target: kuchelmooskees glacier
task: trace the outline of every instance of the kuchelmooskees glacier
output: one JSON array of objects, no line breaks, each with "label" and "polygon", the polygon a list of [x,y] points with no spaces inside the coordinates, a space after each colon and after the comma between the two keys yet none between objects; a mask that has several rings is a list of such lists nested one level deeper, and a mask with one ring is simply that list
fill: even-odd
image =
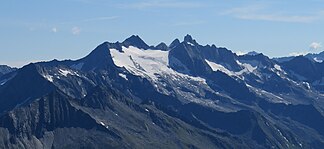
[{"label": "kuchelmooskees glacier", "polygon": [[94,148],[107,149],[111,148],[130,149],[206,149],[227,148],[231,149],[242,148],[279,148],[307,148],[324,149],[324,75],[324,53],[292,57],[270,58],[260,53],[253,52],[243,55],[238,55],[228,49],[212,45],[201,45],[189,35],[185,36],[183,41],[176,39],[169,45],[162,43],[155,46],[148,45],[138,36],[134,35],[121,42],[105,42],[96,47],[90,54],[77,60],[55,60],[44,62],[31,63],[20,68],[12,68],[4,65],[0,66],[0,148],[56,149],[69,148],[73,149],[82,148],[89,149]]}]

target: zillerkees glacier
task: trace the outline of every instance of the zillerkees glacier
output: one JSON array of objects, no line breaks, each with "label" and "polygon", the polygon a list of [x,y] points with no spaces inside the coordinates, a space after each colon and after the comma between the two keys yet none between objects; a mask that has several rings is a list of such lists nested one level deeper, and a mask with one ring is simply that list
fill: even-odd
[{"label": "zillerkees glacier", "polygon": [[260,53],[253,52],[243,55],[238,55],[227,49],[211,45],[201,45],[188,34],[183,41],[176,39],[169,45],[162,43],[156,46],[149,46],[138,36],[133,35],[122,42],[111,43],[107,42],[101,44],[85,57],[78,60],[53,61],[32,63],[18,69],[0,65],[0,148],[33,148],[37,149],[50,148],[155,148],[214,148],[324,148],[324,118],[323,114],[324,104],[324,72],[323,53],[303,56],[278,58],[272,59]]}]

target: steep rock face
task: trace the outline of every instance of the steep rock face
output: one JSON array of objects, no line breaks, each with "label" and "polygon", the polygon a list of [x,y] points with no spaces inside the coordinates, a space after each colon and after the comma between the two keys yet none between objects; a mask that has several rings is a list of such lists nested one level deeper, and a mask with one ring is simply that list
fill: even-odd
[{"label": "steep rock face", "polygon": [[237,81],[234,79],[225,74],[225,73],[217,71],[217,72],[212,73],[211,78],[212,79],[208,82],[207,82],[212,88],[216,86],[215,90],[217,90],[217,86],[220,86],[224,91],[228,93],[228,95],[240,101],[248,104],[251,103],[257,99],[257,97],[252,94],[244,83],[245,82]]},{"label": "steep rock face", "polygon": [[184,42],[192,45],[192,46],[197,45],[199,44],[197,43],[196,40],[193,39],[191,35],[187,34],[184,38]]},{"label": "steep rock face", "polygon": [[173,40],[169,46],[170,49],[172,49],[179,45],[180,43],[179,39],[175,39],[174,42]]},{"label": "steep rock face", "polygon": [[34,64],[30,64],[20,69],[19,70],[13,79],[9,80],[1,89],[0,87],[0,103],[2,106],[0,107],[0,111],[3,112],[7,110],[9,110],[20,105],[26,104],[26,103],[30,102],[31,99],[43,96],[44,94],[48,93],[54,89],[54,86],[47,80],[42,76],[40,74],[41,68],[38,66]]},{"label": "steep rock face", "polygon": [[206,62],[204,57],[201,53],[201,49],[199,49],[199,44],[189,35],[184,36],[184,41],[180,43],[181,42],[177,39],[172,42],[169,47],[171,49],[168,56],[169,58],[169,63],[171,68],[182,73],[183,73],[195,76],[205,76],[212,72],[211,68],[209,66]]},{"label": "steep rock face", "polygon": [[321,78],[322,75],[323,77],[323,72],[318,68],[318,64],[317,64],[302,56],[299,56],[289,61],[282,64],[285,68],[292,71],[296,74],[301,76],[305,78],[305,81],[313,81]]},{"label": "steep rock face", "polygon": [[[185,112],[181,115],[185,115],[188,120],[197,125],[197,127],[201,127],[207,124],[206,128],[213,128],[225,130],[232,134],[244,136],[245,141],[253,140],[257,144],[267,148],[275,146],[279,148],[283,148],[287,147],[286,142],[282,140],[282,136],[278,132],[277,134],[278,129],[274,124],[263,117],[259,114],[248,110],[244,110],[235,112],[225,113],[211,110],[207,108],[201,107],[193,104],[189,104],[184,106],[181,112]],[[295,143],[297,142],[295,135],[286,130],[282,130],[282,133],[289,137],[289,141],[288,145],[298,147]],[[236,125],[239,123],[241,125]]]},{"label": "steep rock face", "polygon": [[324,67],[324,63],[319,63],[308,58],[303,56],[298,56],[288,61],[281,63],[283,67],[284,67],[292,78],[293,79],[297,81],[302,81],[307,87],[308,88],[315,89],[320,92],[324,92]]},{"label": "steep rock face", "polygon": [[0,65],[0,77],[4,75],[14,71],[18,69],[15,68],[12,68],[8,66],[4,65]]},{"label": "steep rock face", "polygon": [[188,44],[184,43],[181,43],[181,44],[172,49],[169,54],[169,63],[171,67],[172,68],[182,73],[184,73],[196,76],[204,76],[207,74],[211,73],[211,69],[199,52],[197,48]]},{"label": "steep rock face", "polygon": [[104,43],[103,43],[94,49],[89,55],[82,59],[78,60],[74,66],[76,68],[80,69],[84,71],[91,71],[101,69],[105,69],[109,68],[113,66],[113,63],[112,58],[110,54],[109,49],[115,49],[120,50],[122,49],[122,45],[119,43],[110,43],[106,42]]},{"label": "steep rock face", "polygon": [[261,53],[256,53],[252,54],[248,54],[240,56],[237,57],[237,60],[241,63],[245,65],[247,64],[256,69],[252,73],[245,75],[244,80],[247,84],[253,84],[253,86],[259,89],[262,89],[266,91],[277,93],[284,93],[295,92],[291,90],[297,90],[299,89],[292,86],[296,86],[289,80],[290,78],[284,68],[282,68],[281,64],[277,64],[277,63]]},{"label": "steep rock face", "polygon": [[318,63],[322,63],[324,59],[324,52],[321,52],[317,54],[313,53],[310,53],[304,56],[307,58],[310,59],[310,60]]},{"label": "steep rock face", "polygon": [[[56,128],[71,127],[78,127],[82,128],[89,129],[97,127],[98,130],[103,128],[94,121],[90,116],[77,109],[73,107],[68,99],[69,97],[65,96],[58,92],[52,92],[47,96],[43,97],[32,103],[26,106],[19,108],[15,109],[7,114],[2,116],[1,127],[7,128],[11,134],[15,136],[20,137],[35,135],[37,137],[43,137],[45,131],[52,131]],[[24,125],[28,123],[30,125]]]},{"label": "steep rock face", "polygon": [[274,114],[278,116],[287,116],[294,120],[312,128],[313,128],[323,135],[324,131],[324,128],[322,127],[324,123],[323,115],[312,105],[293,105],[285,106],[282,104],[271,104],[263,102],[262,101],[261,106],[264,110],[265,110]]},{"label": "steep rock face", "polygon": [[275,63],[273,61],[272,62],[270,58],[266,56],[261,53],[257,54],[250,55],[248,53],[247,55],[239,56],[238,59],[242,61],[253,61],[258,63],[253,65],[257,66],[266,68],[273,67]]},{"label": "steep rock face", "polygon": [[201,51],[205,58],[210,61],[220,64],[224,65],[226,68],[234,71],[238,71],[242,69],[237,63],[236,60],[236,55],[229,50],[225,48],[218,48],[214,45],[212,46],[206,45],[208,46],[201,46]]},{"label": "steep rock face", "polygon": [[85,98],[81,99],[80,103],[81,103],[82,106],[88,107],[96,109],[106,110],[110,109],[113,110],[115,109],[115,105],[112,102],[116,100],[124,100],[120,102],[127,102],[123,99],[127,97],[123,96],[122,95],[122,94],[117,92],[117,91],[110,88],[106,88],[101,86],[96,86],[98,87],[94,87]]},{"label": "steep rock face", "polygon": [[[207,60],[222,65],[229,70],[234,71],[238,71],[242,70],[242,68],[237,62],[237,56],[229,50],[225,48],[218,48],[214,45],[210,46],[210,45],[203,46],[201,45],[189,35],[186,35],[183,42],[181,44],[179,40],[177,40],[177,39],[172,42],[168,48],[172,49],[170,53],[171,56],[176,57],[173,55],[179,55],[178,59],[173,61],[172,60],[172,64],[178,64],[174,67],[178,67],[183,71],[188,71],[189,68],[182,68],[181,64],[179,64],[177,60],[184,59],[182,63],[186,64],[188,60],[186,62],[185,56],[187,52],[190,58],[186,58],[189,59],[193,59],[193,58],[197,59],[196,61],[192,60],[196,65],[195,69],[199,68],[203,64],[197,65],[200,63],[207,63],[205,62],[199,62],[201,61],[205,61]],[[209,71],[206,67],[205,70],[207,74]],[[176,47],[178,49],[183,49],[181,50],[175,51]],[[183,44],[185,46],[180,46]],[[187,67],[191,67],[193,66],[189,66]],[[203,69],[200,70],[203,71]],[[182,56],[184,57],[179,57]]]},{"label": "steep rock face", "polygon": [[[290,105],[269,103],[264,101],[263,101],[259,103],[259,104],[262,109],[274,117],[279,121],[286,121],[286,122],[291,124],[292,125],[296,125],[300,124],[304,126],[303,127],[295,128],[294,129],[293,133],[296,135],[295,138],[299,138],[298,141],[301,145],[302,143],[304,148],[321,148],[324,144],[322,141],[315,141],[310,138],[319,138],[317,139],[322,140],[324,139],[320,136],[323,134],[323,121],[324,123],[323,115],[317,108],[312,105]],[[308,133],[305,133],[306,129]],[[303,143],[305,142],[303,141],[307,142],[309,143]],[[301,138],[299,137],[302,136]]]},{"label": "steep rock face", "polygon": [[[91,137],[97,138],[94,136],[90,136],[96,134],[102,136],[101,141],[106,140],[108,143],[100,142],[99,146],[106,145],[113,147],[117,147],[120,145],[113,145],[121,139],[118,135],[108,130],[105,126],[101,124],[89,115],[81,110],[74,107],[70,98],[58,91],[55,91],[35,101],[30,104],[13,110],[4,115],[1,116],[0,127],[8,131],[8,135],[6,138],[2,135],[4,143],[9,142],[8,147],[13,147],[15,146],[21,148],[38,147],[33,145],[33,141],[37,141],[39,148],[47,147],[45,148],[75,147],[80,148],[89,146],[90,147],[96,147],[95,142],[87,141],[80,144],[76,144],[75,139],[79,141],[88,139]],[[56,138],[56,135],[61,135],[66,133],[69,132],[71,133],[64,137],[67,139],[63,142],[60,141],[60,138]],[[83,133],[89,131],[89,135]],[[60,132],[65,129],[67,132]],[[61,144],[56,144],[58,140]]]}]

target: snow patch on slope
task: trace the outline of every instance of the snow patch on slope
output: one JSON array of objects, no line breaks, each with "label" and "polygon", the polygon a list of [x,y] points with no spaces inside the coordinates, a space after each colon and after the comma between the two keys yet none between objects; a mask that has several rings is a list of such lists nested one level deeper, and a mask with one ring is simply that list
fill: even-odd
[{"label": "snow patch on slope", "polygon": [[102,121],[98,122],[101,123],[99,124],[103,126],[107,129],[109,129],[109,126]]},{"label": "snow patch on slope", "polygon": [[118,75],[126,80],[128,80],[127,76],[125,74],[119,73]]},{"label": "snow patch on slope", "polygon": [[56,78],[57,79],[61,79],[63,77],[74,76],[81,77],[87,79],[86,77],[82,76],[75,71],[67,69],[68,68],[59,68],[61,69],[47,70],[47,71],[42,73],[43,78],[44,78],[50,82],[54,82]]},{"label": "snow patch on slope", "polygon": [[292,81],[288,78],[284,76],[288,74],[281,68],[282,67],[276,64],[274,64],[274,68],[270,68],[272,72],[276,73],[278,76],[284,79],[288,79],[286,80],[290,81]]},{"label": "snow patch on slope", "polygon": [[193,43],[189,42],[186,43],[190,45],[192,46],[195,46]]},{"label": "snow patch on slope", "polygon": [[220,71],[230,76],[234,76],[235,74],[236,73],[229,70],[223,66],[219,64],[206,60],[205,60],[210,67],[211,67],[213,71]]},{"label": "snow patch on slope", "polygon": [[237,65],[238,64],[244,68],[244,69],[240,71],[236,74],[241,75],[244,73],[251,73],[258,68],[256,67],[258,66],[253,67],[253,66],[247,63],[241,63],[241,62],[237,60],[236,63],[237,61]]},{"label": "snow patch on slope", "polygon": [[249,64],[245,63],[242,63],[238,61],[236,61],[243,69],[237,72],[231,71],[226,68],[223,66],[219,64],[206,60],[205,60],[212,69],[214,71],[220,71],[225,73],[230,76],[235,76],[240,77],[238,76],[245,74],[243,73],[249,74],[247,73],[251,73],[258,68],[256,66],[254,67]]},{"label": "snow patch on slope", "polygon": [[0,82],[0,86],[4,85],[7,81],[8,80],[4,80]]},{"label": "snow patch on slope", "polygon": [[315,62],[322,63],[324,61],[320,59],[319,59],[316,57],[313,58],[313,59]]},{"label": "snow patch on slope", "polygon": [[276,64],[275,63],[274,67],[276,70],[284,72],[283,71],[281,68],[281,66],[280,66]]},{"label": "snow patch on slope", "polygon": [[43,75],[44,78],[51,82],[53,82],[53,76],[46,74],[48,75]]},{"label": "snow patch on slope", "polygon": [[63,76],[67,77],[69,75],[75,75],[79,76],[76,72],[69,70],[58,69],[60,70],[58,72]]}]

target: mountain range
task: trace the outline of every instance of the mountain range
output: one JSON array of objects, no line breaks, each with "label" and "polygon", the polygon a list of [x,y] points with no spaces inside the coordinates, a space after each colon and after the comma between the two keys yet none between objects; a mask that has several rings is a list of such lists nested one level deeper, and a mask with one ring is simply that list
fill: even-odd
[{"label": "mountain range", "polygon": [[324,63],[321,54],[311,54],[304,56],[289,57],[272,59],[261,53],[253,52],[243,55],[238,55],[225,48],[212,45],[201,45],[189,35],[184,36],[183,42],[176,38],[169,46],[163,42],[155,46],[147,45],[139,36],[134,35],[121,42],[104,42],[98,46],[86,56],[77,60],[68,60],[31,63],[20,68],[11,68],[7,66],[0,66],[0,148],[152,148],[199,148],[203,149],[212,148],[316,148],[320,149],[324,147]]}]

